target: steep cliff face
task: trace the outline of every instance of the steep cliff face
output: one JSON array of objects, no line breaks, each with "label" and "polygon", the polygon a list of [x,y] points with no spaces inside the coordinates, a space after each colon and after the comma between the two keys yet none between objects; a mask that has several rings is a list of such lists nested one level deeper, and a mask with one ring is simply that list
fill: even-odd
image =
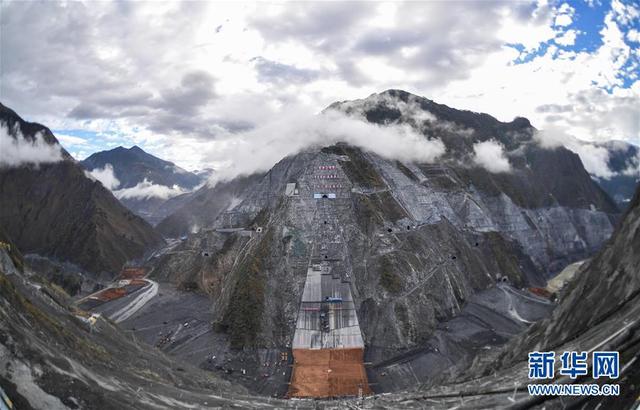
[{"label": "steep cliff face", "polygon": [[[611,234],[618,212],[614,203],[591,179],[576,155],[564,149],[544,150],[532,139],[533,129],[524,118],[504,124],[486,115],[458,111],[437,105],[437,114],[449,121],[465,121],[464,126],[431,120],[417,125],[415,108],[405,121],[428,138],[441,138],[448,150],[435,164],[394,160],[342,143],[322,148],[314,148],[282,160],[266,173],[207,189],[206,197],[215,202],[186,206],[182,214],[203,222],[200,230],[155,262],[154,277],[188,288],[208,291],[214,303],[213,316],[217,331],[226,333],[233,348],[285,348],[290,345],[314,239],[322,236],[324,223],[314,223],[319,201],[332,201],[340,237],[326,240],[327,257],[331,258],[332,248],[345,243],[347,257],[340,268],[351,287],[366,348],[367,360],[383,366],[384,360],[410,350],[432,348],[449,349],[455,353],[439,358],[462,357],[467,361],[484,347],[459,342],[457,333],[437,333],[438,326],[460,315],[467,303],[481,304],[476,296],[505,281],[517,289],[544,285],[548,277],[570,262],[592,255]],[[501,173],[490,172],[472,161],[474,146],[484,139],[501,140],[512,169]],[[398,105],[399,116],[389,117],[395,108],[381,107],[377,96],[374,105],[349,103],[351,112],[386,125],[404,117],[407,106],[399,103],[406,95],[389,92],[383,103]],[[492,343],[502,343],[527,327],[505,307],[494,319],[509,329],[494,337],[495,329],[478,330]],[[482,309],[461,314],[473,318],[487,313]],[[424,101],[409,95],[406,99],[418,107]],[[516,303],[498,291],[504,306]],[[199,209],[197,213],[185,213],[188,208]],[[531,315],[533,321],[545,315]],[[228,187],[234,187],[232,200]]]},{"label": "steep cliff face", "polygon": [[640,277],[638,273],[640,264],[640,192],[638,188],[623,218],[612,237],[596,256],[581,266],[574,279],[564,292],[561,303],[554,311],[551,317],[537,324],[511,346],[507,360],[514,360],[522,356],[523,352],[537,347],[541,350],[548,349],[570,342],[585,335],[589,329],[604,325],[612,332],[623,332],[628,326],[627,338],[640,328],[637,320],[623,321],[620,316],[640,308]]},{"label": "steep cliff face", "polygon": [[[560,302],[549,318],[542,320],[501,348],[487,351],[477,356],[474,365],[461,370],[452,378],[436,387],[420,387],[415,390],[384,396],[377,404],[381,406],[398,407],[403,406],[419,408],[425,406],[444,407],[458,405],[462,408],[604,408],[627,409],[635,408],[640,390],[640,367],[636,365],[640,352],[640,284],[638,280],[640,237],[640,188],[638,188],[626,212],[611,238],[597,254],[580,268],[573,280],[560,296]],[[533,383],[528,377],[527,354],[532,351],[555,351],[557,359],[555,377],[544,383],[567,384],[618,384],[620,389],[620,396],[530,396],[526,386]],[[592,352],[597,351],[618,351],[620,375],[614,380],[607,378],[592,379],[592,362],[588,361],[587,375],[573,379],[558,374],[559,361],[558,356],[566,351]]]},{"label": "steep cliff face", "polygon": [[[226,233],[212,229],[194,235],[158,262],[154,274],[161,279],[196,285],[211,293],[218,316],[216,320],[232,333],[235,326],[229,326],[229,317],[243,311],[238,305],[263,306],[246,315],[250,336],[246,346],[283,346],[292,330],[310,252],[310,236],[323,228],[312,224],[314,201],[333,199],[315,199],[312,172],[320,167],[334,167],[332,184],[342,186],[334,191],[343,196],[338,218],[350,258],[345,268],[350,274],[365,340],[376,359],[405,348],[419,345],[429,338],[438,323],[457,314],[470,296],[504,278],[519,287],[539,285],[545,281],[548,264],[555,262],[559,267],[566,261],[587,255],[599,246],[611,229],[610,215],[601,211],[566,207],[532,208],[519,207],[504,194],[493,196],[477,189],[464,189],[453,167],[425,165],[420,166],[389,161],[353,147],[339,145],[286,158],[256,184],[245,190],[239,205],[219,215],[214,227],[245,227],[248,233]],[[244,298],[235,289],[255,288],[261,295],[258,299]],[[296,183],[297,195],[285,196],[287,183]],[[442,178],[451,179],[453,188],[442,188]]]},{"label": "steep cliff face", "polygon": [[[0,168],[0,225],[23,252],[36,253],[75,263],[92,272],[117,272],[127,260],[143,256],[145,249],[162,244],[162,238],[146,222],[129,211],[105,188],[98,182],[87,177],[82,168],[63,150],[61,161],[36,165],[27,164]],[[0,121],[10,132],[12,138],[34,139],[36,134],[42,135],[47,144],[58,144],[50,130],[41,125],[27,122],[6,107],[2,106]]]}]

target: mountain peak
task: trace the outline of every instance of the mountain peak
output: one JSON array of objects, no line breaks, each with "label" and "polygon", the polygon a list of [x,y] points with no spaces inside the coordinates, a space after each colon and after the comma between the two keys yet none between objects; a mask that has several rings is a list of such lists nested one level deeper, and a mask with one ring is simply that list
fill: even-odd
[{"label": "mountain peak", "polygon": [[531,122],[527,118],[518,116],[510,123],[517,128],[531,128],[532,126]]},{"label": "mountain peak", "polygon": [[120,189],[134,187],[146,179],[157,185],[168,187],[179,186],[187,190],[191,189],[201,183],[201,178],[197,175],[179,168],[172,162],[164,160],[146,152],[140,146],[134,145],[129,148],[119,146],[111,150],[96,152],[81,162],[87,170],[102,169],[108,164],[112,166],[116,177],[120,182]]},{"label": "mountain peak", "polygon": [[388,89],[379,93],[375,93],[368,97],[367,99],[371,98],[375,98],[377,96],[387,96],[395,98],[406,102],[410,99],[417,99],[431,101],[433,101],[425,97],[413,94],[404,90],[398,89]]}]

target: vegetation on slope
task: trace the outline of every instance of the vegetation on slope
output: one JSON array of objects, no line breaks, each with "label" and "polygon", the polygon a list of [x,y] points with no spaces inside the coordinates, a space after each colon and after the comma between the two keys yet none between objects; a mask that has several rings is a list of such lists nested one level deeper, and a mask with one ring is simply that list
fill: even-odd
[{"label": "vegetation on slope", "polygon": [[273,238],[272,230],[268,230],[263,236],[256,249],[252,254],[247,254],[236,270],[238,277],[231,295],[230,301],[221,323],[224,329],[229,333],[231,348],[240,349],[247,347],[255,346],[261,329],[262,316],[264,311],[266,278],[265,273],[265,263],[268,259],[269,253],[269,245]]},{"label": "vegetation on slope", "polygon": [[380,278],[379,282],[381,286],[391,293],[398,294],[402,289],[402,281],[400,277],[396,272],[396,268],[390,259],[383,255],[380,259]]}]

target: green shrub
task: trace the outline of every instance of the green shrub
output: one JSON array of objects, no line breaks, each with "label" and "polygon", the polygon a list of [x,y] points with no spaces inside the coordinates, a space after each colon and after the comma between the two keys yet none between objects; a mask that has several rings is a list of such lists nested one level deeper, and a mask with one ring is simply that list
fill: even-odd
[{"label": "green shrub", "polygon": [[380,285],[385,289],[391,293],[395,294],[399,293],[402,289],[402,281],[400,276],[396,272],[396,270],[392,262],[386,257],[382,257],[380,265],[381,270],[380,277]]}]

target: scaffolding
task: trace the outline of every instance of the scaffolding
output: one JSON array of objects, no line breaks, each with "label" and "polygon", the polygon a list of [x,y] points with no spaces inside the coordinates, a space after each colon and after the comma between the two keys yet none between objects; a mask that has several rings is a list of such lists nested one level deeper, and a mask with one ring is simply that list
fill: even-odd
[{"label": "scaffolding", "polygon": [[[329,163],[325,162],[312,167],[307,179],[309,183],[308,191],[312,193],[314,213],[312,247],[292,345],[294,363],[288,397],[339,397],[371,394],[363,361],[364,345],[349,281],[350,267],[346,262],[346,245],[343,239],[338,216],[349,201],[348,184],[337,162]],[[318,179],[326,186],[326,179],[332,180],[331,185],[340,188],[335,191],[318,191]],[[301,184],[300,191],[305,190]]]}]

